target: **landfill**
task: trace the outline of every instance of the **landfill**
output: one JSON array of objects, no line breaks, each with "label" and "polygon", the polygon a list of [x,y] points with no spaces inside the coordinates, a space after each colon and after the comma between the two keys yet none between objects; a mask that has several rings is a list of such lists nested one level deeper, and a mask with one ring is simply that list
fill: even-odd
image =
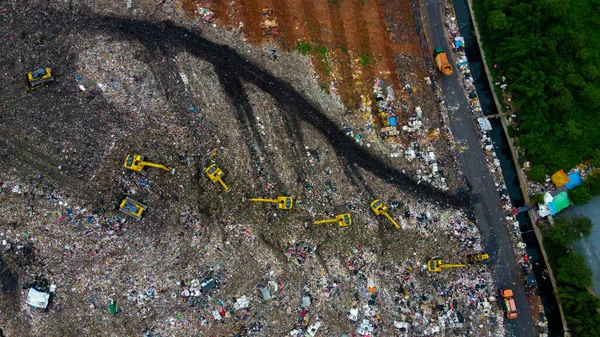
[{"label": "landfill", "polygon": [[[68,336],[72,335],[165,336],[502,336],[505,317],[488,264],[467,264],[467,255],[483,251],[479,229],[457,193],[464,185],[454,156],[461,148],[453,139],[440,92],[435,90],[436,104],[415,99],[436,82],[433,76],[412,79],[399,89],[377,78],[357,110],[349,114],[338,95],[324,91],[308,57],[282,49],[249,45],[239,31],[221,29],[214,23],[219,14],[208,6],[196,8],[193,20],[184,14],[179,2],[166,0],[150,5],[141,1],[55,1],[31,3],[31,11],[13,1],[0,5],[1,22],[24,23],[13,31],[3,24],[0,33],[6,52],[0,56],[0,72],[6,80],[0,86],[7,99],[0,103],[0,201],[0,270],[3,294],[0,298],[0,331],[7,336]],[[489,152],[488,166],[496,178],[518,254],[526,255],[490,138],[483,129],[481,146]],[[26,93],[23,73],[42,65],[51,67],[56,81]],[[267,7],[260,12],[263,34],[277,37],[280,19]],[[128,155],[140,155],[169,169],[148,166],[141,173],[125,168]],[[293,208],[280,210],[274,203],[249,202],[251,198],[275,199],[279,196],[293,196]],[[352,224],[343,228],[336,223],[312,224],[345,213],[351,214]],[[369,205],[378,198],[399,229],[385,217],[377,216]],[[429,272],[429,261],[436,259],[462,266]],[[467,67],[461,66],[467,95],[474,91]],[[475,118],[482,114],[475,96],[471,106]],[[223,171],[215,176],[208,169],[215,163]]]}]

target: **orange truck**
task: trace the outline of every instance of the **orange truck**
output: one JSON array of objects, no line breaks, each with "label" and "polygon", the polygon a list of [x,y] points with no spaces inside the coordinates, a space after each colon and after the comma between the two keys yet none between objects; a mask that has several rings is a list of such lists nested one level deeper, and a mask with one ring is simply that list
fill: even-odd
[{"label": "orange truck", "polygon": [[514,299],[513,297],[513,293],[511,289],[501,289],[501,295],[503,299],[506,310],[506,317],[509,319],[516,319],[518,315]]},{"label": "orange truck", "polygon": [[453,71],[445,51],[443,47],[439,47],[434,50],[434,55],[436,64],[440,72],[445,75],[452,75]]}]

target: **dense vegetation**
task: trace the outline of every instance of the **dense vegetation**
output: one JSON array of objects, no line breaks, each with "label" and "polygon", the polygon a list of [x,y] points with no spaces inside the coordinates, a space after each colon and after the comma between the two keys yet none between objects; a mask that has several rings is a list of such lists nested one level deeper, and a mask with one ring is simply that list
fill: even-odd
[{"label": "dense vegetation", "polygon": [[557,294],[561,302],[568,326],[573,337],[591,337],[600,336],[600,299],[591,294],[586,289],[592,285],[592,274],[585,264],[585,259],[583,255],[572,251],[570,247],[583,236],[587,237],[591,234],[592,226],[591,219],[584,217],[567,218],[563,217],[557,217],[553,225],[543,231],[544,245],[557,282]]},{"label": "dense vegetation", "polygon": [[525,151],[526,157],[534,166],[534,175],[541,172],[552,173],[559,169],[567,170],[588,158],[600,158],[600,76],[600,0],[478,0],[473,3],[487,58],[495,77],[505,76],[517,116],[516,140],[521,149]]}]

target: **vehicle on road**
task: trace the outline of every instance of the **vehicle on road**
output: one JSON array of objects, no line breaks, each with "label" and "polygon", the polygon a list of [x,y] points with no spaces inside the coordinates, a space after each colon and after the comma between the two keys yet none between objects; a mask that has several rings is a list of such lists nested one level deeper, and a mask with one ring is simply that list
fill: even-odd
[{"label": "vehicle on road", "polygon": [[518,315],[515,303],[513,296],[513,291],[510,289],[501,289],[501,295],[503,299],[506,311],[506,317],[509,319],[515,319],[519,316]]},{"label": "vehicle on road", "polygon": [[443,74],[448,76],[453,74],[453,71],[448,59],[447,55],[443,47],[439,47],[434,50],[434,53],[435,61],[439,71]]}]

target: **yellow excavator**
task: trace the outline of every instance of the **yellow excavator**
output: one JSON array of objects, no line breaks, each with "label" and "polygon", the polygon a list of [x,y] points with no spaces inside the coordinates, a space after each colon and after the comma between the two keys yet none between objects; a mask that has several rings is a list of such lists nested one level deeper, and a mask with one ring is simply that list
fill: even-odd
[{"label": "yellow excavator", "polygon": [[387,206],[386,206],[378,199],[372,202],[370,206],[372,211],[377,215],[383,215],[398,229],[402,229],[387,212]]},{"label": "yellow excavator", "polygon": [[467,257],[467,261],[469,264],[473,264],[480,263],[488,259],[489,259],[489,255],[485,253],[477,253],[475,254],[468,254]]},{"label": "yellow excavator", "polygon": [[277,203],[277,207],[278,209],[291,210],[293,206],[293,201],[292,197],[286,196],[280,196],[276,199],[272,199],[254,198],[248,199],[250,200],[248,201]]},{"label": "yellow excavator", "polygon": [[127,198],[123,200],[120,205],[120,211],[132,217],[137,220],[140,220],[142,216],[142,213],[146,210],[147,206],[141,203],[136,201],[129,197],[125,197]]},{"label": "yellow excavator", "polygon": [[225,193],[226,192],[230,189],[229,188],[224,182],[222,179],[224,175],[223,171],[215,164],[213,164],[204,170],[209,177],[213,183],[220,183],[224,189]]},{"label": "yellow excavator", "polygon": [[439,259],[437,260],[429,260],[427,263],[427,267],[430,272],[439,272],[443,269],[450,268],[455,268],[464,267],[467,265],[465,264],[447,264],[442,261],[444,260]]},{"label": "yellow excavator", "polygon": [[334,223],[332,222],[337,222],[339,227],[345,227],[351,225],[352,221],[351,216],[348,212],[343,214],[338,215],[333,219],[329,219],[317,221],[312,224]]},{"label": "yellow excavator", "polygon": [[128,155],[124,163],[124,167],[131,170],[145,174],[144,167],[152,167],[161,169],[166,171],[170,171],[172,175],[175,173],[175,169],[170,169],[163,165],[144,161],[145,157],[140,155]]}]

